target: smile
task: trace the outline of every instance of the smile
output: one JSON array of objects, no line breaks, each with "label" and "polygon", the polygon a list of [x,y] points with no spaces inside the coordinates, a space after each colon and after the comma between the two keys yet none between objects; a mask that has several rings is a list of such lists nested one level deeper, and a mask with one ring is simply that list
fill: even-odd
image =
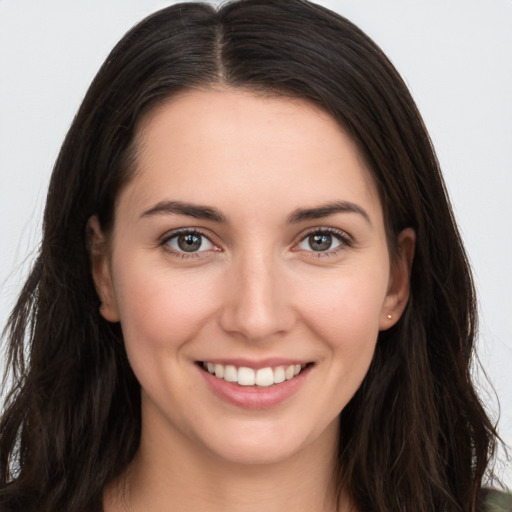
[{"label": "smile", "polygon": [[225,365],[217,363],[207,362],[202,362],[202,368],[218,378],[231,383],[236,383],[241,386],[252,386],[267,387],[290,380],[300,374],[307,365],[295,364],[286,366],[266,367],[255,370],[251,368],[242,366],[238,367],[231,365]]}]

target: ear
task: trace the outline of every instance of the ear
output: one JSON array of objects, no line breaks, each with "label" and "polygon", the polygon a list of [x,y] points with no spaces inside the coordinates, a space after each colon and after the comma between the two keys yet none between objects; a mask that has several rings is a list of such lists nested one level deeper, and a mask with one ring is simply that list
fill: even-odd
[{"label": "ear", "polygon": [[380,330],[386,330],[393,326],[400,318],[408,302],[410,290],[410,272],[412,265],[414,254],[416,238],[415,231],[411,228],[406,228],[398,235],[397,244],[397,252],[391,266],[390,279],[386,296],[381,313],[380,326]]},{"label": "ear", "polygon": [[87,236],[92,275],[96,290],[101,302],[100,313],[107,321],[114,322],[119,322],[119,314],[113,286],[110,265],[109,248],[106,235],[102,232],[97,216],[92,216],[89,220],[87,226]]}]

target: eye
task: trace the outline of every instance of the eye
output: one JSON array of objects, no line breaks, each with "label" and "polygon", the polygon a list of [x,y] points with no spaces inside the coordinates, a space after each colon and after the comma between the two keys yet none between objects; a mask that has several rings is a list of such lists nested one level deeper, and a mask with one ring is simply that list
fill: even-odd
[{"label": "eye", "polygon": [[204,235],[196,231],[181,231],[183,232],[176,233],[166,238],[163,242],[163,244],[172,250],[179,253],[193,253],[202,252],[214,249],[215,247],[211,241]]},{"label": "eye", "polygon": [[330,230],[317,230],[310,233],[302,239],[298,245],[299,250],[311,251],[319,253],[336,252],[337,249],[350,245],[350,241],[347,235],[341,232]]}]

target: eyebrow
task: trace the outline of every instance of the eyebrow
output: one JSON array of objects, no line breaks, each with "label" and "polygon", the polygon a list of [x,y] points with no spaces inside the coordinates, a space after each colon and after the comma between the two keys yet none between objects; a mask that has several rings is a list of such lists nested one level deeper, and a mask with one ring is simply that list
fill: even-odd
[{"label": "eyebrow", "polygon": [[347,201],[336,201],[334,202],[325,204],[318,207],[306,209],[296,209],[288,218],[287,223],[292,224],[308,220],[315,220],[325,218],[338,213],[354,213],[363,217],[368,224],[373,225],[368,214],[363,208],[354,203]]},{"label": "eyebrow", "polygon": [[204,220],[208,220],[221,223],[227,223],[227,218],[218,210],[212,207],[197,205],[179,201],[161,201],[141,214],[140,218],[150,217],[157,215],[163,215],[167,214],[182,215]]},{"label": "eyebrow", "polygon": [[[161,201],[141,214],[140,218],[169,214],[176,215],[183,215],[199,219],[212,221],[220,223],[227,223],[227,219],[225,215],[215,208],[178,201]],[[364,209],[354,203],[347,201],[336,201],[313,208],[295,210],[287,219],[287,224],[293,224],[308,220],[315,220],[325,218],[338,213],[355,213],[361,216],[371,225],[372,225],[369,215]]]}]

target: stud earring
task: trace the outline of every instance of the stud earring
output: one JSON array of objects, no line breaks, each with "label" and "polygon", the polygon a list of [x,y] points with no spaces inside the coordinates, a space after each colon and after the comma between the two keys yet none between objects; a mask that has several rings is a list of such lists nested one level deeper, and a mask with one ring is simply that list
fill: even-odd
[{"label": "stud earring", "polygon": [[392,315],[391,314],[387,314],[387,318],[390,319],[392,319]]}]

